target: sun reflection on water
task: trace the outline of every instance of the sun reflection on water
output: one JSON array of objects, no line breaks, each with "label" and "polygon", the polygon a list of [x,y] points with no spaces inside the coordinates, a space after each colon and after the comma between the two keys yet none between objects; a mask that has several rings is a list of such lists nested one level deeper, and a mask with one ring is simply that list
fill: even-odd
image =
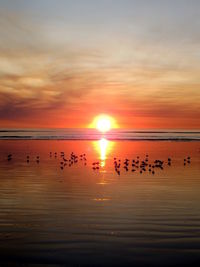
[{"label": "sun reflection on water", "polygon": [[106,163],[106,159],[108,158],[109,153],[110,153],[113,146],[113,142],[106,139],[106,138],[102,138],[99,140],[94,142],[94,146],[99,155],[99,159],[101,160],[100,165],[101,167],[105,167]]},{"label": "sun reflection on water", "polygon": [[100,155],[101,163],[101,167],[104,167],[105,166],[106,154],[107,149],[109,142],[109,141],[104,138],[100,139],[102,140],[99,140]]}]

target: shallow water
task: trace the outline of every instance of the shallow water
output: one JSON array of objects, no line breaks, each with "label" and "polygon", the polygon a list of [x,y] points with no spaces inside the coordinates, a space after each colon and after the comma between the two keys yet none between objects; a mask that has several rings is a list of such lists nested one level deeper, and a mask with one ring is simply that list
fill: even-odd
[{"label": "shallow water", "polygon": [[[56,265],[83,266],[165,266],[196,264],[200,263],[200,142],[194,142],[108,141],[104,139],[99,141],[19,140],[0,140],[0,266],[22,266],[44,266]],[[140,174],[140,167],[133,173],[129,163],[128,170],[124,169],[122,164],[119,175],[114,169],[113,158],[115,157],[123,162],[125,158],[132,160],[139,156],[140,161],[145,159],[147,154],[151,165],[157,159],[164,160],[163,169],[155,167],[155,175],[147,169]],[[79,156],[77,162],[69,166],[69,161],[62,170],[60,151],[65,152],[65,158],[69,159],[71,152]],[[92,162],[99,161],[100,168],[93,170]],[[82,153],[86,153],[86,160],[79,160]],[[184,161],[189,155],[192,159],[184,165]],[[12,153],[12,159],[8,161],[6,156]],[[171,165],[167,165],[169,156],[171,160]],[[38,164],[36,160],[36,156],[40,156]],[[31,160],[27,163],[27,154]]]}]

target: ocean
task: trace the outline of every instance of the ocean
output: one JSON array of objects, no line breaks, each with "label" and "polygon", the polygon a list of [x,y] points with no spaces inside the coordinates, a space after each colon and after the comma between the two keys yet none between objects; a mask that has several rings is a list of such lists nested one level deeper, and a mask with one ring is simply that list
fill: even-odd
[{"label": "ocean", "polygon": [[200,131],[152,131],[116,130],[103,135],[93,130],[68,130],[64,129],[48,130],[14,130],[2,129],[0,133],[0,266],[53,266],[184,266],[199,266],[200,260]]},{"label": "ocean", "polygon": [[156,131],[151,129],[147,130],[118,129],[114,129],[104,134],[103,134],[98,131],[94,129],[0,129],[0,139],[41,139],[46,140],[44,139],[67,140],[97,140],[103,137],[109,140],[174,140],[176,141],[181,140],[185,141],[200,140],[200,130],[189,130],[185,131],[181,130],[158,130]]}]

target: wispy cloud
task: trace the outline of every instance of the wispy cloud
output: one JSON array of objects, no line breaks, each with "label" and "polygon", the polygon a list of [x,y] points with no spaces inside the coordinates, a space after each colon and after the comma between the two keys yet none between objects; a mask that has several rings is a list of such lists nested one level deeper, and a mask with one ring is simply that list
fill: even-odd
[{"label": "wispy cloud", "polygon": [[[7,126],[53,126],[65,126],[74,127],[87,126],[97,113],[108,113],[116,117],[120,124],[127,127],[145,127],[158,126],[185,127],[199,127],[200,106],[199,75],[200,68],[198,42],[200,38],[199,33],[200,15],[198,11],[199,2],[193,1],[189,4],[184,1],[174,5],[167,1],[165,16],[163,8],[158,1],[151,1],[153,6],[142,1],[124,1],[118,1],[114,7],[110,2],[108,11],[103,0],[98,9],[91,7],[94,13],[90,14],[87,4],[83,9],[84,14],[77,18],[75,5],[61,1],[61,7],[54,10],[52,2],[49,6],[41,5],[42,10],[38,12],[39,2],[33,7],[24,4],[20,10],[9,4],[0,11],[0,126]],[[62,10],[67,10],[67,17]],[[191,124],[187,124],[189,120],[193,120]],[[133,6],[134,10],[130,11]]]}]

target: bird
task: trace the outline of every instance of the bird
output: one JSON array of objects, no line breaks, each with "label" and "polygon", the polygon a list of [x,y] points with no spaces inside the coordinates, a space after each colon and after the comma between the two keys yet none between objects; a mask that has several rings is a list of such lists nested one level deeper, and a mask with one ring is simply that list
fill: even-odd
[{"label": "bird", "polygon": [[8,154],[7,159],[8,161],[12,160],[12,154]]}]

